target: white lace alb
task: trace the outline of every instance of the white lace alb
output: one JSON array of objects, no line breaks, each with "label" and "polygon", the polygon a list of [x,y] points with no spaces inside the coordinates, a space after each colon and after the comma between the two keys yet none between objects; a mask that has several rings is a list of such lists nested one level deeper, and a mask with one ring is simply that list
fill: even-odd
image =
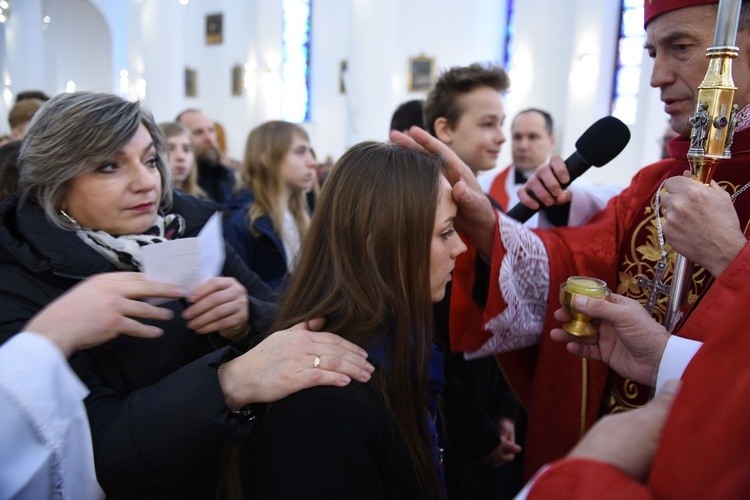
[{"label": "white lace alb", "polygon": [[469,360],[497,353],[520,349],[538,344],[541,339],[546,310],[550,277],[548,254],[542,240],[532,231],[510,218],[501,216],[499,220],[499,230],[501,241],[507,252],[501,264],[498,283],[503,298],[507,306],[500,314],[486,323],[483,327],[493,335],[481,348],[464,356]]}]

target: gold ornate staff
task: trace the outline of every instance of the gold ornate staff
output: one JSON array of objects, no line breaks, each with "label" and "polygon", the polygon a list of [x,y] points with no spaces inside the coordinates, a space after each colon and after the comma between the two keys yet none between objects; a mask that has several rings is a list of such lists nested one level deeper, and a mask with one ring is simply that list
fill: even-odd
[{"label": "gold ornate staff", "polygon": [[[706,75],[699,88],[695,114],[690,118],[691,132],[691,141],[688,157],[693,178],[705,184],[709,185],[719,161],[731,158],[730,150],[738,106],[732,102],[736,88],[732,78],[732,60],[738,56],[739,48],[735,46],[740,11],[742,0],[720,0],[719,4],[714,42],[713,46],[707,49],[706,56],[710,61]],[[687,302],[688,283],[693,273],[693,265],[682,255],[678,254],[675,265],[666,316],[665,326],[671,333],[680,318],[680,309]]]}]

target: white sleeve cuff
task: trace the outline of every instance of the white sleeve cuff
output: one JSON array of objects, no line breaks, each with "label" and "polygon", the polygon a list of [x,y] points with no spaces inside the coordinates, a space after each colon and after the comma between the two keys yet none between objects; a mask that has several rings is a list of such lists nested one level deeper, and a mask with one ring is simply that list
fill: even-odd
[{"label": "white sleeve cuff", "polygon": [[664,351],[658,371],[656,389],[655,393],[659,393],[668,380],[677,380],[681,378],[685,369],[693,357],[703,344],[702,342],[692,340],[673,335],[669,339]]}]

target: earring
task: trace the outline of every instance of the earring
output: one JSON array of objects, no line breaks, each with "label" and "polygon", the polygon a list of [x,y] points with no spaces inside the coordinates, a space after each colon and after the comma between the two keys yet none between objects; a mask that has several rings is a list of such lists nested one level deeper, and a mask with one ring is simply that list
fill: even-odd
[{"label": "earring", "polygon": [[78,227],[80,227],[80,226],[76,220],[64,211],[65,210],[60,209],[59,211],[62,216],[69,222],[74,225]]}]

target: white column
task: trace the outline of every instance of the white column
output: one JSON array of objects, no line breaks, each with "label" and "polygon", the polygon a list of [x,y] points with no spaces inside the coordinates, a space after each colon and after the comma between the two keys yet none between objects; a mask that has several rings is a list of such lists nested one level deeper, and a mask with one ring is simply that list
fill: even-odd
[{"label": "white column", "polygon": [[[507,96],[506,104],[508,137],[512,118],[521,110],[530,107],[537,107],[550,112],[556,123],[555,130],[559,144],[563,142],[564,129],[569,89],[570,60],[575,35],[570,27],[573,20],[572,8],[569,2],[557,2],[546,0],[530,0],[522,2],[515,2],[515,33],[510,67],[511,89]],[[504,156],[510,161],[510,142],[504,148]]]},{"label": "white column", "polygon": [[87,0],[97,8],[107,24],[111,38],[111,65],[110,70],[113,90],[119,91],[120,87],[120,73],[123,69],[128,70],[128,53],[129,49],[128,40],[128,27],[130,23],[128,12],[127,0]]},{"label": "white column", "polygon": [[258,1],[257,6],[257,19],[262,20],[256,25],[258,46],[257,53],[257,106],[256,110],[258,122],[281,119],[281,69],[283,60],[282,47],[282,30],[283,14],[281,0],[271,2]]},{"label": "white column", "polygon": [[574,144],[583,132],[598,119],[610,113],[615,63],[617,55],[617,38],[619,34],[619,5],[615,2],[604,2],[592,3],[580,0],[577,5],[575,20],[571,27],[570,47],[566,60],[569,66],[567,107],[562,138],[558,138],[567,155],[575,149]]},{"label": "white column", "polygon": [[176,1],[150,1],[142,3],[140,15],[140,32],[142,39],[141,49],[137,55],[131,55],[131,62],[134,58],[143,62],[143,71],[136,67],[131,78],[131,84],[138,86],[138,80],[142,79],[146,82],[145,103],[158,122],[173,121],[177,114],[186,107],[184,90],[185,48],[186,11],[191,5],[184,6]]},{"label": "white column", "polygon": [[393,54],[396,54],[397,30],[397,10],[400,4],[395,0],[353,0],[351,14],[352,32],[350,59],[348,65],[350,77],[348,81],[349,124],[347,136],[349,146],[362,141],[386,137],[388,124],[393,110],[393,79],[395,72]]},{"label": "white column", "polygon": [[311,55],[312,59],[310,81],[310,122],[305,125],[320,162],[329,155],[336,158],[345,150],[348,143],[348,131],[350,126],[349,111],[351,96],[341,92],[342,62],[350,62],[351,4],[340,0],[312,0]]},{"label": "white column", "polygon": [[3,79],[9,78],[12,82],[12,90],[14,94],[21,90],[35,89],[53,91],[47,87],[45,56],[44,34],[42,30],[43,4],[42,0],[22,0],[12,2],[9,20],[5,23],[6,49],[6,74]]}]

